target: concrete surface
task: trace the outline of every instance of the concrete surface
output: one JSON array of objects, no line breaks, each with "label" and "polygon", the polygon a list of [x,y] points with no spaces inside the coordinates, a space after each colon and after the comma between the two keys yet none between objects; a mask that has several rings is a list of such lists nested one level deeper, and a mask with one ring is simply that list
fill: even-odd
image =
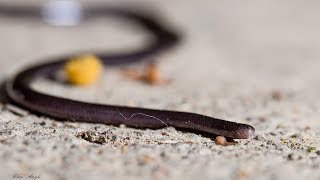
[{"label": "concrete surface", "polygon": [[[292,179],[320,179],[320,105],[319,101],[320,81],[319,75],[320,59],[320,2],[315,0],[303,1],[294,0],[290,1],[281,0],[261,1],[248,0],[240,1],[175,1],[153,0],[146,3],[155,8],[171,25],[185,33],[185,40],[179,47],[157,58],[163,75],[173,80],[171,84],[164,86],[150,86],[124,78],[118,69],[107,68],[102,80],[94,86],[83,88],[75,88],[43,80],[36,83],[35,88],[48,93],[84,101],[177,110],[194,112],[253,125],[256,129],[256,137],[250,141],[240,141],[237,145],[224,147],[216,145],[213,140],[196,134],[178,131],[171,127],[158,130],[144,130],[95,124],[59,122],[49,118],[32,114],[18,115],[13,113],[2,98],[0,105],[0,179],[18,179],[19,177],[33,179]],[[27,65],[40,62],[44,58],[79,51],[100,49],[106,52],[140,46],[146,37],[144,32],[125,23],[109,19],[99,19],[85,23],[77,27],[65,28],[51,27],[37,21],[0,17],[0,81],[5,80]],[[97,141],[87,141],[87,136],[105,140],[102,145]],[[115,4],[124,5],[125,1],[109,1],[105,4]],[[3,4],[23,1],[0,1]]]}]

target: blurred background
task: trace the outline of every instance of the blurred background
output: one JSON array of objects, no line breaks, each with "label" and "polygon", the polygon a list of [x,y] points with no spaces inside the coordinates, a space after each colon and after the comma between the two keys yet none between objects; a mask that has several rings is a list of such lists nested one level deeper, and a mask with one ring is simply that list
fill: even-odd
[{"label": "blurred background", "polygon": [[[117,147],[112,142],[98,147],[80,140],[75,136],[79,128],[64,127],[62,123],[56,127],[58,135],[43,132],[43,126],[35,125],[38,121],[45,121],[49,127],[53,121],[36,116],[27,116],[28,121],[23,121],[5,110],[0,112],[0,123],[11,122],[13,127],[24,127],[12,132],[18,132],[10,145],[3,145],[1,160],[8,162],[10,168],[0,165],[0,172],[10,172],[25,168],[27,173],[39,171],[46,177],[65,179],[72,177],[84,178],[101,177],[115,177],[119,175],[138,177],[168,177],[180,179],[187,175],[191,178],[224,179],[259,178],[274,179],[314,179],[319,178],[319,156],[308,152],[310,146],[319,149],[320,109],[319,97],[320,85],[319,71],[320,63],[320,0],[244,0],[240,1],[224,0],[204,0],[194,1],[172,0],[124,0],[86,1],[82,0],[83,6],[104,6],[127,7],[152,12],[161,17],[165,23],[183,35],[183,41],[174,49],[156,58],[163,76],[173,80],[168,86],[152,87],[126,80],[119,74],[119,70],[107,67],[104,77],[99,84],[83,89],[78,89],[51,82],[38,82],[37,88],[48,93],[84,101],[126,105],[194,112],[253,125],[258,135],[249,143],[225,149],[214,144],[210,139],[169,129],[155,131],[133,130],[129,128],[115,128],[111,126],[101,126],[97,128],[93,125],[74,123],[73,125],[83,129],[108,128],[120,139],[124,137],[134,137],[128,142],[119,140]],[[48,58],[76,52],[119,52],[142,47],[149,37],[144,30],[132,23],[115,18],[104,17],[82,22],[74,27],[50,26],[41,19],[40,15],[33,19],[26,16],[12,17],[0,10],[0,81],[10,78],[21,69],[28,65],[43,62]],[[6,6],[18,6],[22,8],[30,6],[40,7],[50,1],[38,0],[0,0],[0,8]],[[147,153],[155,156],[153,164],[146,166],[139,165],[141,155]],[[18,150],[24,138],[31,141],[24,147],[32,156],[21,155]],[[33,141],[25,137],[25,132],[39,130]],[[121,154],[119,148],[128,145],[129,152]],[[96,151],[100,148],[107,152],[98,157]],[[82,156],[80,170],[74,167]],[[75,142],[79,143],[73,149],[68,146]],[[136,138],[135,131],[140,133],[141,137]],[[174,143],[167,143],[168,139]],[[50,146],[59,147],[55,149]]]},{"label": "blurred background", "polygon": [[[303,2],[298,0],[290,1],[254,1],[246,0],[238,2],[228,1],[214,1],[204,0],[199,2],[171,1],[159,1],[155,0],[145,1],[109,1],[81,1],[88,5],[102,4],[116,6],[131,6],[158,13],[169,25],[174,27],[184,34],[184,42],[170,58],[175,65],[175,71],[179,71],[178,77],[181,77],[181,81],[188,79],[194,80],[207,79],[213,82],[217,76],[241,83],[254,83],[258,85],[267,83],[272,86],[296,89],[302,88],[319,87],[319,81],[316,77],[319,63],[319,48],[320,38],[318,34],[320,26],[318,19],[319,15],[319,2],[310,0]],[[89,22],[84,22],[74,27],[59,27],[47,26],[40,20],[31,20],[25,17],[17,18],[0,17],[1,26],[0,30],[1,42],[0,47],[3,51],[0,55],[1,61],[1,67],[6,67],[6,73],[13,72],[24,63],[28,64],[30,60],[40,59],[44,57],[86,50],[101,50],[110,51],[133,48],[142,44],[146,37],[144,31],[125,22],[106,18],[98,18]],[[39,6],[48,1],[34,1],[0,0],[1,4],[24,6]],[[16,62],[8,67],[7,64],[12,61]]]},{"label": "blurred background", "polygon": [[[178,0],[172,1],[124,1],[81,1],[86,5],[102,4],[116,6],[128,6],[139,7],[148,11],[155,11],[172,26],[179,30],[184,34],[185,41],[173,56],[179,56],[178,59],[173,60],[183,77],[193,78],[200,75],[191,73],[191,69],[196,72],[201,71],[203,76],[227,76],[239,82],[245,81],[254,81],[254,83],[268,83],[270,77],[272,85],[290,88],[307,87],[311,84],[318,87],[317,73],[319,53],[319,46],[320,38],[318,34],[320,26],[318,21],[319,13],[319,2],[310,0],[303,2],[298,0],[290,1],[255,1],[245,0],[240,2],[226,1],[213,1],[205,0],[198,2],[187,2]],[[31,59],[38,59],[52,55],[56,55],[85,50],[103,50],[110,51],[135,47],[144,42],[145,33],[125,22],[111,20],[107,18],[101,18],[72,27],[54,27],[45,25],[41,20],[31,20],[25,17],[17,18],[7,18],[1,14],[0,19],[1,24],[0,33],[2,43],[0,45],[2,52],[0,56],[2,69],[10,61],[15,61],[6,72],[14,71],[22,64],[27,63]],[[24,6],[39,6],[49,1],[38,1],[0,0],[1,4]]]}]

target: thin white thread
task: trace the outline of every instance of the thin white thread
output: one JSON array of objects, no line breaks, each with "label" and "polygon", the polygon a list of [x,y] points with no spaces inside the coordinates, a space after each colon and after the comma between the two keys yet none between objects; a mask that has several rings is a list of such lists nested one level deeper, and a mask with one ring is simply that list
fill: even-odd
[{"label": "thin white thread", "polygon": [[165,122],[158,118],[153,116],[142,113],[136,113],[132,114],[129,118],[125,117],[122,113],[119,113],[121,116],[127,120],[130,120],[133,116],[138,115],[142,115],[148,117],[153,118],[157,120],[166,125],[166,127],[169,127]]}]

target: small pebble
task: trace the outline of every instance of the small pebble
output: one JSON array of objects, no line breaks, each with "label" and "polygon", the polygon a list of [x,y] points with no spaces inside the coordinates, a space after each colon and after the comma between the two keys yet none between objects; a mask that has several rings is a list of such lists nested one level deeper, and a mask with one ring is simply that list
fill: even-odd
[{"label": "small pebble", "polygon": [[106,140],[106,136],[101,134],[102,133],[98,133],[91,131],[87,131],[85,132],[79,132],[77,135],[77,137],[80,137],[85,140],[89,142],[95,143],[98,144],[103,144],[107,142]]},{"label": "small pebble", "polygon": [[43,121],[39,123],[39,125],[44,126],[46,125],[46,122]]},{"label": "small pebble", "polygon": [[224,146],[226,142],[226,138],[223,136],[218,136],[215,138],[215,142],[217,145],[221,145]]},{"label": "small pebble", "polygon": [[276,90],[272,92],[271,95],[272,99],[278,101],[279,101],[283,98],[283,94],[279,91]]}]

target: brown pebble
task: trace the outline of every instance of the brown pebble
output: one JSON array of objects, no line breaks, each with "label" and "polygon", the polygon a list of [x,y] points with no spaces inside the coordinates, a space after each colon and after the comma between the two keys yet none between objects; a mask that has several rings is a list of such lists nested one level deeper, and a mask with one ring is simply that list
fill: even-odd
[{"label": "brown pebble", "polygon": [[224,146],[233,145],[237,144],[237,142],[233,142],[235,141],[231,142],[227,141],[227,139],[223,136],[217,136],[215,139],[215,143],[218,145]]},{"label": "brown pebble", "polygon": [[147,82],[151,84],[156,84],[160,82],[160,74],[159,70],[156,65],[157,64],[152,63],[150,64],[149,65],[147,69],[146,75],[145,77]]},{"label": "brown pebble", "polygon": [[221,145],[224,146],[226,142],[226,138],[223,136],[218,136],[215,138],[215,142],[217,145]]},{"label": "brown pebble", "polygon": [[279,91],[276,90],[272,91],[271,96],[273,100],[279,101],[283,98],[283,94]]}]

